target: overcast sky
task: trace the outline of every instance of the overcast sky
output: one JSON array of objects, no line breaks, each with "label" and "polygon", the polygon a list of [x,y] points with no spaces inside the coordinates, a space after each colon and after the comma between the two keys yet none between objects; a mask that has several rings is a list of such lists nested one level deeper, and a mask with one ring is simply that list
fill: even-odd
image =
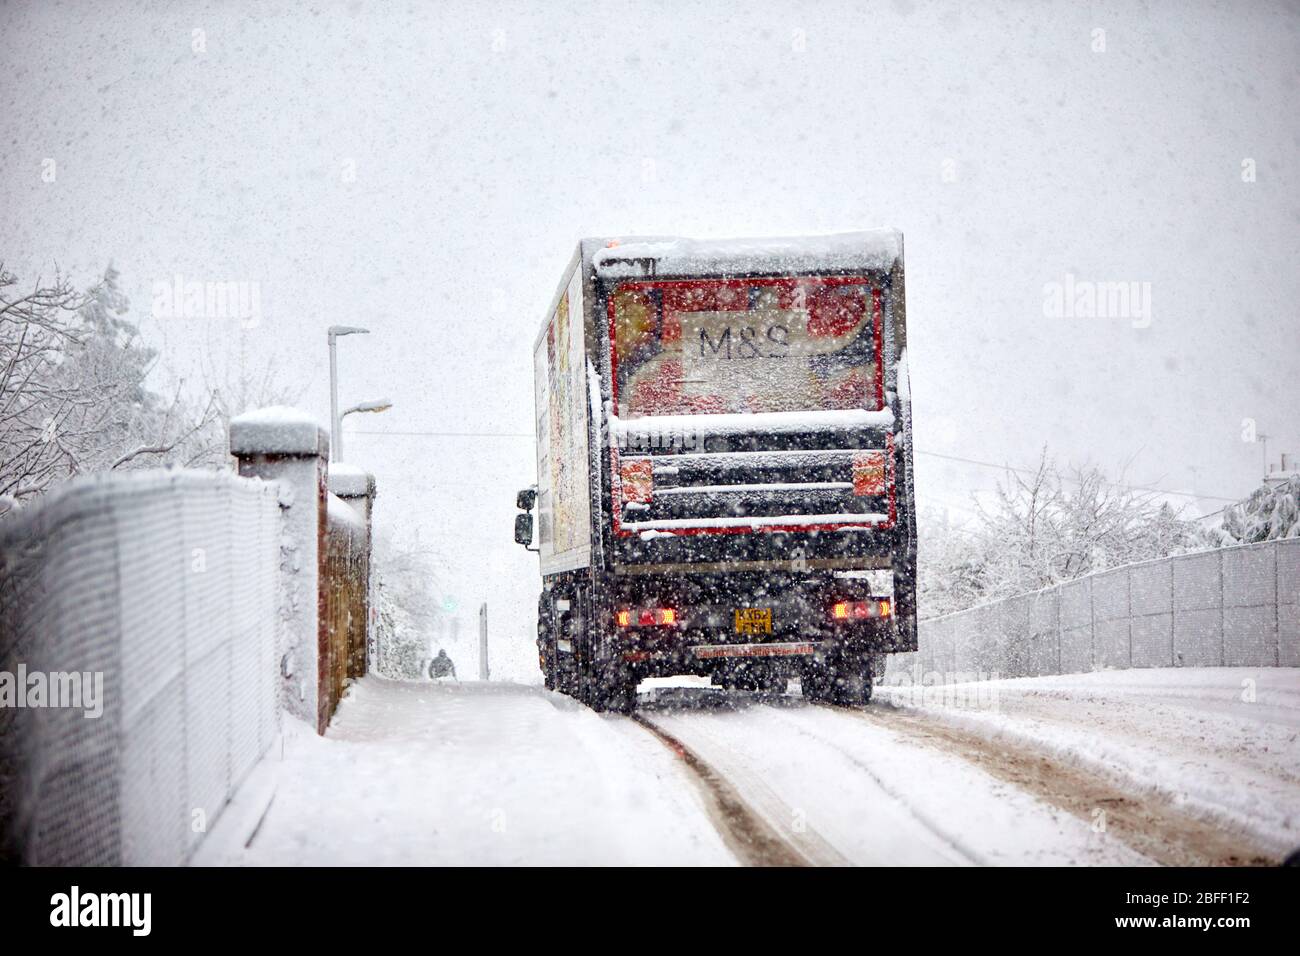
[{"label": "overcast sky", "polygon": [[[147,337],[163,349],[162,375],[198,380],[203,367],[271,355],[303,407],[328,420],[327,325],[364,324],[373,334],[340,342],[342,403],[389,395],[397,405],[382,416],[353,416],[347,444],[347,457],[378,475],[378,519],[440,552],[453,567],[438,585],[470,631],[479,601],[490,601],[508,676],[529,676],[536,561],[512,543],[513,490],[533,482],[532,424],[531,342],[572,248],[581,235],[785,236],[889,225],[904,231],[918,473],[922,506],[963,508],[998,472],[924,453],[1029,465],[1045,443],[1062,461],[1090,460],[1135,481],[1202,495],[1192,506],[1209,511],[1258,484],[1263,448],[1241,440],[1246,418],[1270,436],[1269,453],[1300,450],[1300,5],[1275,3],[686,3],[632,4],[231,3],[36,2],[0,4],[0,99],[7,126],[0,176],[6,236],[0,255],[23,277],[59,265],[85,285],[111,258]],[[154,285],[177,277],[256,284],[262,312],[258,323],[154,315]],[[1113,318],[1049,315],[1046,288],[1080,282],[1131,282],[1150,292],[1150,314]]]}]

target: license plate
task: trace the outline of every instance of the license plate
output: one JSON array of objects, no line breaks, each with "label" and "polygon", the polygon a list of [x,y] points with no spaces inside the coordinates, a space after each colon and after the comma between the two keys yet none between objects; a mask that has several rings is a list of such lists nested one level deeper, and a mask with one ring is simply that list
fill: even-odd
[{"label": "license plate", "polygon": [[772,630],[772,612],[770,608],[744,608],[735,610],[735,632],[742,634],[770,634]]}]

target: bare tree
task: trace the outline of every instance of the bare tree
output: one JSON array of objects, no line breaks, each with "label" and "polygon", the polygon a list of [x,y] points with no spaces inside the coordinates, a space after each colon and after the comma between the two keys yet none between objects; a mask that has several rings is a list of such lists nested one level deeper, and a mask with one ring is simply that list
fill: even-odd
[{"label": "bare tree", "polygon": [[56,380],[67,348],[82,344],[84,333],[76,319],[85,297],[76,292],[67,278],[57,274],[48,282],[39,277],[30,287],[20,288],[17,277],[0,262],[0,495],[13,501],[39,492],[69,467],[73,454],[62,439],[64,424],[87,398]]},{"label": "bare tree", "polygon": [[978,520],[967,527],[924,525],[920,551],[921,606],[927,615],[945,613],[993,599],[1033,591],[1111,567],[1213,545],[1196,523],[1183,519],[1155,493],[1107,477],[1098,467],[1076,466],[1062,472],[1044,449],[1033,470],[1008,470],[990,505],[976,504]]},{"label": "bare tree", "polygon": [[38,279],[27,292],[18,289],[18,279],[0,265],[0,462],[0,498],[9,503],[40,494],[53,483],[83,473],[188,462],[203,433],[218,416],[213,398],[193,408],[179,387],[170,402],[147,387],[146,381],[156,362],[156,353],[140,344],[138,330],[126,317],[129,304],[117,285],[118,272],[110,265],[98,282],[84,294],[75,292],[68,279],[57,275],[48,284]]}]

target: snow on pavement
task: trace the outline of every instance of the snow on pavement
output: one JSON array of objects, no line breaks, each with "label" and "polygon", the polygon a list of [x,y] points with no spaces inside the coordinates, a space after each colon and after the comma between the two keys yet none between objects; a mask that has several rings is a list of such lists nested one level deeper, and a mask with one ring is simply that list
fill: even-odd
[{"label": "snow on pavement", "polygon": [[1300,846],[1300,668],[1178,668],[1116,671],[928,687],[880,687],[877,700],[938,717],[986,737],[1034,747],[1062,762],[1104,775],[1131,790],[1159,797],[1186,813],[1242,832],[1279,859]]},{"label": "snow on pavement", "polygon": [[317,738],[305,724],[285,716],[283,757],[273,751],[218,821],[195,862],[201,864],[354,865],[734,864],[680,760],[647,732],[626,719],[597,715],[567,698],[534,687],[506,684],[397,682],[369,675],[351,687],[324,738]]}]

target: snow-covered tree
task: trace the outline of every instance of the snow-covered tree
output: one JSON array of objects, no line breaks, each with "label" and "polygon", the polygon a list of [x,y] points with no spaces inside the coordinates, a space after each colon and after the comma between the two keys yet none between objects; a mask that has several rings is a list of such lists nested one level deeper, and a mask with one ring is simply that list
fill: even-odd
[{"label": "snow-covered tree", "polygon": [[1231,543],[1249,543],[1300,536],[1300,475],[1292,475],[1285,480],[1262,485],[1243,501],[1223,509],[1222,530]]},{"label": "snow-covered tree", "polygon": [[1185,520],[1155,494],[1110,479],[1097,467],[1074,467],[1062,472],[1044,451],[1033,471],[1009,471],[998,487],[992,505],[976,504],[978,521],[963,527],[923,524],[919,546],[919,580],[922,612],[927,616],[946,613],[989,600],[1032,591],[1115,566],[1215,546],[1195,522]]},{"label": "snow-covered tree", "polygon": [[146,385],[158,356],[140,342],[139,329],[126,317],[130,306],[118,283],[118,272],[111,265],[88,291],[78,294],[63,276],[25,288],[0,264],[0,495],[12,503],[41,493],[54,482],[85,473],[170,464],[210,463],[215,405],[210,396],[195,407],[179,387],[169,400]]},{"label": "snow-covered tree", "polygon": [[371,560],[375,604],[377,612],[376,637],[380,670],[385,676],[402,679],[418,679],[424,675],[432,646],[445,636],[446,616],[437,601],[438,566],[434,554],[428,550],[402,546],[391,533],[384,529],[375,529]]},{"label": "snow-covered tree", "polygon": [[60,428],[85,397],[53,382],[68,347],[79,344],[84,333],[76,317],[83,300],[66,277],[58,275],[47,281],[39,279],[29,285],[20,286],[18,278],[0,263],[0,499],[12,502],[37,493],[65,472],[70,453],[60,439]]},{"label": "snow-covered tree", "polygon": [[945,513],[941,518],[923,512],[919,517],[918,603],[925,617],[942,615],[976,605],[984,600],[989,587],[987,571],[990,550],[983,532],[977,526],[952,524]]}]

